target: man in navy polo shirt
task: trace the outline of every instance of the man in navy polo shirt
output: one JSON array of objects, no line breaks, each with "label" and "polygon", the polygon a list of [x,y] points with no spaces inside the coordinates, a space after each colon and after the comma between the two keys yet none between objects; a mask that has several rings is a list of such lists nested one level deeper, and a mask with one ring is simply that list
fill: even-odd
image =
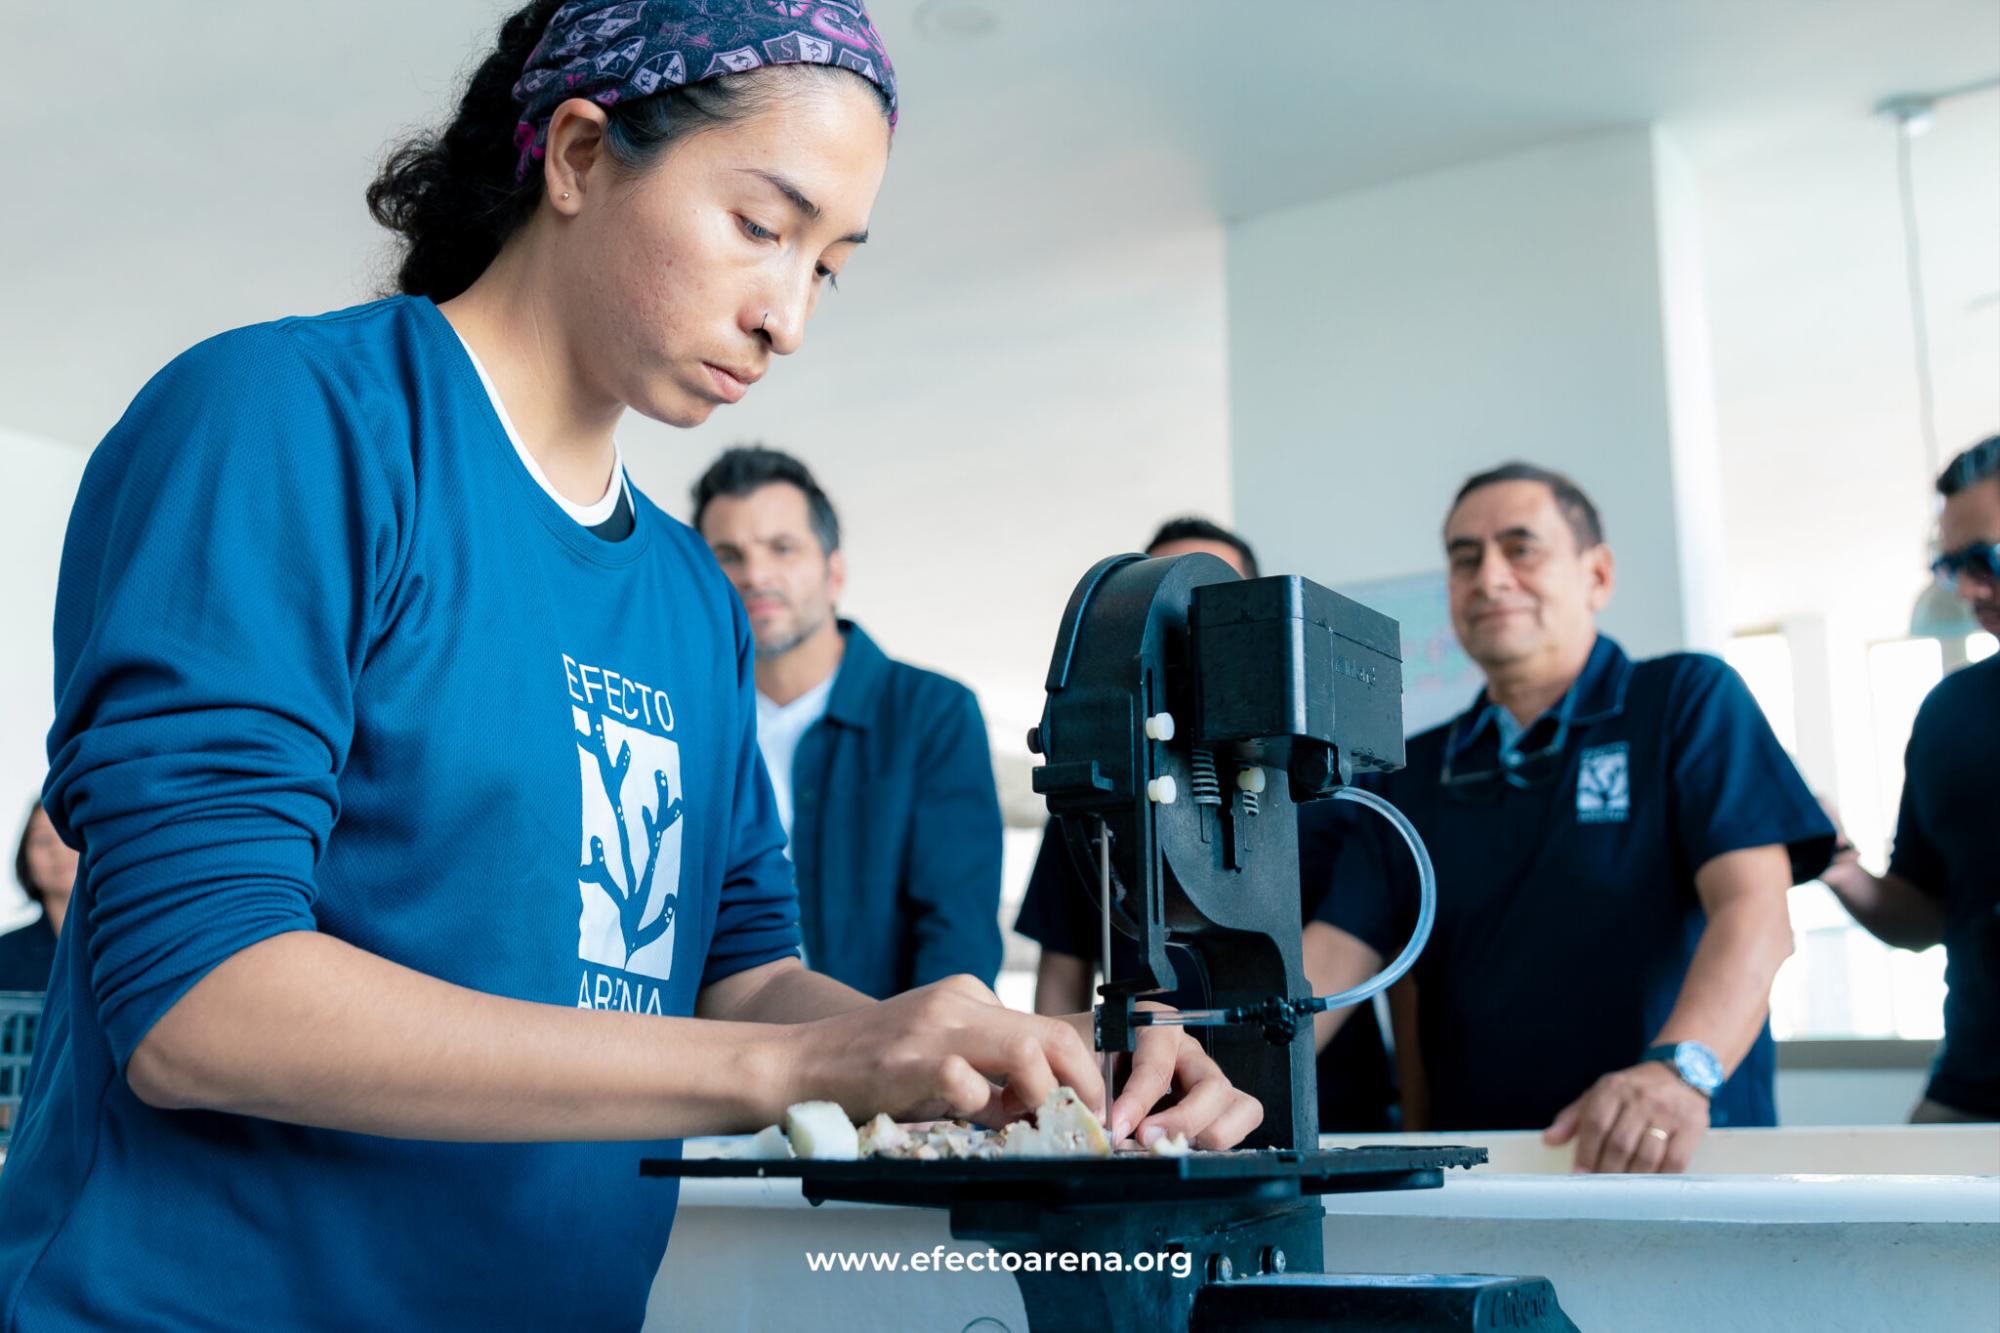
[{"label": "man in navy polo shirt", "polygon": [[[1917,1122],[2000,1121],[2000,852],[1994,841],[1996,766],[2000,766],[2000,655],[1958,670],[1935,686],[1920,708],[1906,752],[1904,785],[1890,866],[1880,877],[1866,871],[1849,846],[1823,878],[1861,924],[1889,944],[1916,950],[1943,943],[1947,954],[1945,1034],[1928,1087],[1911,1118]],[[1937,482],[1944,499],[1934,573],[1955,588],[1984,630],[2000,636],[2000,436],[1991,437],[1958,455]]]},{"label": "man in navy polo shirt", "polygon": [[[1444,528],[1453,627],[1488,684],[1465,714],[1408,742],[1406,768],[1369,782],[1419,828],[1437,867],[1439,909],[1432,939],[1406,984],[1397,1036],[1407,1128],[1445,1130],[1543,1128],[1550,1144],[1574,1143],[1578,1171],[1681,1171],[1710,1125],[1774,1125],[1774,1049],[1765,1019],[1772,980],[1791,947],[1786,890],[1827,866],[1834,831],[1736,673],[1716,658],[1682,653],[1635,662],[1595,626],[1614,589],[1614,562],[1595,507],[1567,477],[1517,462],[1471,478],[1459,492]],[[1343,839],[1331,885],[1306,933],[1307,970],[1320,994],[1362,980],[1404,944],[1416,909],[1415,873],[1387,826],[1368,820]]]}]

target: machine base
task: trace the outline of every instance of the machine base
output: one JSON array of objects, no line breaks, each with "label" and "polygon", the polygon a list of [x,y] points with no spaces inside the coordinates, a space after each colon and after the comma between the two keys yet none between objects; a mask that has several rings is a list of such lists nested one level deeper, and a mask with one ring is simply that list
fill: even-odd
[{"label": "machine base", "polygon": [[1336,1328],[1345,1333],[1406,1333],[1417,1329],[1442,1333],[1576,1333],[1576,1327],[1562,1311],[1551,1284],[1546,1278],[1472,1275],[1350,1275],[1310,1273],[1260,1277],[1206,1285],[1195,1295],[1189,1333],[1299,1333]]}]

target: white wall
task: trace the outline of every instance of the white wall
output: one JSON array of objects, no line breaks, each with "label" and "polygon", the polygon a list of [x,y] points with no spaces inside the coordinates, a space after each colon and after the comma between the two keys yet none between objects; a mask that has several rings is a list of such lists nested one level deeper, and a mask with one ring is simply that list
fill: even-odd
[{"label": "white wall", "polygon": [[1920,1068],[1780,1069],[1774,1082],[1779,1124],[1786,1126],[1905,1125],[1929,1083],[1929,1070]]},{"label": "white wall", "polygon": [[[1846,114],[1808,118],[1701,173],[1703,240],[1715,354],[1731,625],[1738,630],[1783,627],[1797,668],[1800,765],[1815,788],[1835,798],[1865,855],[1878,852],[1890,834],[1894,801],[1880,790],[1866,656],[1871,641],[1902,636],[1925,575],[1935,469],[1920,437],[1914,343],[1897,188],[1896,137],[1891,124],[1858,106]],[[2000,90],[1941,102],[1931,132],[1913,141],[1912,164],[1935,388],[1939,450],[1945,457],[2000,428],[2000,115]]]},{"label": "white wall", "polygon": [[0,695],[9,701],[0,712],[0,831],[8,867],[0,876],[0,931],[29,908],[12,876],[11,861],[28,803],[37,796],[46,770],[45,737],[53,718],[52,618],[61,547],[70,509],[87,455],[82,449],[0,427],[0,555],[0,568],[5,570],[6,635],[0,635]]},{"label": "white wall", "polygon": [[[1858,108],[1850,116],[1820,119],[1759,150],[1712,166],[1702,176],[1703,215],[1727,487],[1726,510],[1732,616],[1739,626],[1774,624],[1791,616],[1835,614],[1859,637],[1900,633],[1924,581],[1924,542],[1935,505],[1931,465],[1919,436],[1914,352],[1896,182],[1895,135],[1889,123]],[[1941,104],[1931,133],[1914,140],[1913,164],[1936,388],[1939,444],[1945,458],[2000,427],[2000,144],[2000,89]]]},{"label": "white wall", "polygon": [[1699,186],[1692,168],[1670,137],[1655,129],[1651,143],[1671,466],[1685,647],[1719,653],[1728,638],[1727,575],[1723,536],[1724,510],[1710,316],[1707,305],[1705,257],[1702,251]]},{"label": "white wall", "polygon": [[[1603,626],[1641,656],[1706,638],[1683,563],[1674,501],[1715,504],[1698,475],[1677,476],[1671,451],[1676,429],[1693,430],[1701,402],[1668,381],[1662,254],[1677,242],[1659,227],[1656,142],[1649,130],[1589,137],[1377,187],[1235,224],[1228,235],[1230,404],[1237,517],[1263,541],[1271,567],[1297,570],[1334,585],[1439,568],[1441,522],[1456,485],[1469,473],[1516,456],[1571,472],[1600,505],[1619,564],[1620,588]],[[1698,339],[1696,311],[1683,313],[1681,339]]]}]

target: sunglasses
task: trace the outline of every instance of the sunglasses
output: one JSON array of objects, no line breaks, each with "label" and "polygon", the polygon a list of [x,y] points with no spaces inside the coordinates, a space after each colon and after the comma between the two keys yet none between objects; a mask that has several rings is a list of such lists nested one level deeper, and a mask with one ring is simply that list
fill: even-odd
[{"label": "sunglasses", "polygon": [[1473,771],[1458,771],[1456,764],[1457,757],[1448,744],[1440,775],[1440,783],[1449,798],[1461,804],[1482,804],[1497,801],[1508,788],[1525,791],[1548,784],[1562,775],[1566,768],[1565,754],[1570,728],[1571,699],[1565,697],[1551,742],[1533,751],[1515,753],[1512,765]]},{"label": "sunglasses", "polygon": [[1972,543],[1959,550],[1940,555],[1932,564],[1931,569],[1937,581],[1948,588],[1954,587],[1961,576],[1968,575],[1991,582],[2000,582],[2000,542]]}]

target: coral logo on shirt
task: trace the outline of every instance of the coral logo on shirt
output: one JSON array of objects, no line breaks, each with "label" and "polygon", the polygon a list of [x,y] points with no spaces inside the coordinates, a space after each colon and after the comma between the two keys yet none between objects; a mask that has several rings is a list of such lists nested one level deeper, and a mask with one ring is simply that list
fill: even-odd
[{"label": "coral logo on shirt", "polygon": [[1580,755],[1577,792],[1577,820],[1582,823],[1626,822],[1630,811],[1629,766],[1629,748],[1626,742],[1586,748]]},{"label": "coral logo on shirt", "polygon": [[577,1006],[662,1013],[661,983],[672,975],[684,818],[679,745],[671,736],[674,716],[667,695],[613,671],[563,656],[579,763],[582,798],[577,880],[580,898],[578,956],[584,964]]}]

